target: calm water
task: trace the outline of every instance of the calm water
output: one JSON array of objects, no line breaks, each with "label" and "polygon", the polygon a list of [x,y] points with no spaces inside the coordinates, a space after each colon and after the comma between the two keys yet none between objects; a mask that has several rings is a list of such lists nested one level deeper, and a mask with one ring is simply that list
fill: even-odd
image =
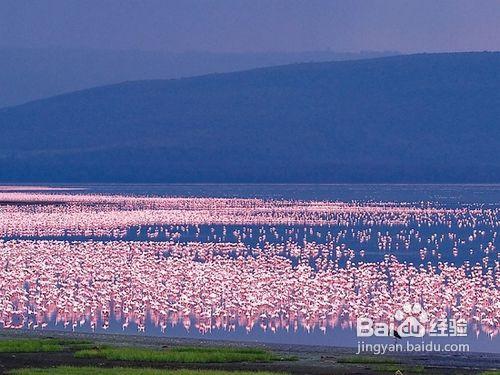
[{"label": "calm water", "polygon": [[[494,185],[471,184],[465,185],[452,184],[448,185],[428,184],[419,185],[407,184],[146,184],[53,184],[49,185],[37,185],[43,188],[48,187],[54,187],[60,189],[73,189],[102,194],[117,194],[155,196],[193,197],[224,197],[276,199],[325,200],[340,201],[389,201],[418,203],[427,201],[450,205],[469,204],[477,204],[500,205],[500,184]],[[14,189],[16,185],[9,185]],[[33,185],[24,185],[29,187]]]}]

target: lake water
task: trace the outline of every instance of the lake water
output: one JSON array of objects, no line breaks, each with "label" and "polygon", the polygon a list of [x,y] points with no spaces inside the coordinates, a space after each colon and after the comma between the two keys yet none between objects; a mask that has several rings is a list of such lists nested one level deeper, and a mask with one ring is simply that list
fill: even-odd
[{"label": "lake water", "polygon": [[[371,318],[374,322],[399,323],[415,317],[426,329],[425,336],[402,338],[407,342],[467,343],[472,351],[498,351],[498,333],[500,318],[498,244],[498,230],[500,223],[500,185],[177,185],[79,185],[23,186],[7,185],[0,187],[0,208],[1,326],[25,329],[56,329],[204,338],[326,345],[356,346],[358,342],[392,343],[393,337],[357,337],[357,318]],[[445,320],[447,330],[437,329]]]}]

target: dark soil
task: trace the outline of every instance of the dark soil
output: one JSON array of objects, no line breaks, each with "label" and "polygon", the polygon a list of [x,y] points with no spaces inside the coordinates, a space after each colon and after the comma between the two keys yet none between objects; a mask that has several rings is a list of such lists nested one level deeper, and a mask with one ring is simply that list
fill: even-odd
[{"label": "dark soil", "polygon": [[[26,367],[49,367],[61,365],[82,366],[101,366],[106,367],[121,366],[167,368],[187,368],[233,370],[263,370],[305,375],[348,374],[394,374],[394,369],[384,371],[383,365],[337,363],[338,358],[355,355],[355,348],[350,348],[297,345],[266,344],[157,337],[135,336],[130,335],[73,333],[49,331],[38,332],[34,331],[22,331],[0,330],[0,338],[29,337],[43,337],[85,339],[99,343],[117,346],[168,347],[173,346],[221,346],[264,347],[284,357],[291,356],[296,356],[298,361],[281,361],[266,363],[180,364],[170,363],[150,363],[123,361],[112,361],[101,359],[75,359],[72,352],[28,353],[0,353],[0,373],[4,373],[10,369]],[[394,365],[402,370],[402,374],[411,374],[411,367],[420,366],[420,373],[431,374],[478,374],[489,369],[500,369],[500,355],[485,353],[467,353],[462,355],[448,354],[391,355],[389,356],[402,364]]]}]

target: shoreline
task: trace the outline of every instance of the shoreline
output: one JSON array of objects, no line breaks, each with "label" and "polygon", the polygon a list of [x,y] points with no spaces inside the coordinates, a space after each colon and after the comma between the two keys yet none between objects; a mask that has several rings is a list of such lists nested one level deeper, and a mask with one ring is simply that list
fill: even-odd
[{"label": "shoreline", "polygon": [[[355,355],[357,348],[343,347],[304,345],[204,339],[130,335],[115,333],[106,334],[98,333],[70,332],[51,330],[37,331],[0,329],[0,339],[27,338],[44,338],[42,337],[84,339],[116,346],[160,347],[178,346],[259,347],[268,349],[281,356],[296,356],[299,360],[291,362],[249,363],[198,364],[152,363],[122,363],[118,365],[163,368],[188,368],[234,370],[263,370],[281,372],[292,374],[312,374],[316,375],[337,374],[369,374],[374,372],[367,363],[343,363],[338,361],[342,358]],[[403,353],[391,354],[384,357],[395,358],[402,367],[424,367],[425,373],[438,374],[463,374],[465,369],[466,373],[479,374],[487,370],[500,370],[500,353],[490,353],[470,352],[468,353]],[[102,359],[94,360],[87,360],[75,359],[71,353],[54,353],[50,355],[43,353],[0,353],[0,373],[10,369],[29,366],[34,367],[50,367],[65,364],[78,366],[87,365],[110,367],[117,364]]]}]

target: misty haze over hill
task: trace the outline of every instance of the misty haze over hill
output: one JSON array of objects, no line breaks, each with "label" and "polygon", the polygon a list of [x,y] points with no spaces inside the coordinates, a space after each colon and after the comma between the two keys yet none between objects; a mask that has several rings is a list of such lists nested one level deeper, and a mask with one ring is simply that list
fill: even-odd
[{"label": "misty haze over hill", "polygon": [[317,51],[292,53],[280,52],[258,53],[214,53],[206,52],[172,53],[156,51],[141,51],[127,50],[121,51],[89,49],[64,49],[58,48],[30,49],[8,48],[0,48],[0,108],[64,93],[93,87],[133,80],[178,78],[213,73],[229,72],[261,67],[301,62],[326,61],[359,59],[394,55],[398,52],[377,52],[339,53],[331,51]]},{"label": "misty haze over hill", "polygon": [[365,60],[299,64],[173,80],[155,80],[131,82],[85,90],[0,110],[0,179],[4,181],[173,182],[500,182],[500,53],[454,53],[409,55]]}]

